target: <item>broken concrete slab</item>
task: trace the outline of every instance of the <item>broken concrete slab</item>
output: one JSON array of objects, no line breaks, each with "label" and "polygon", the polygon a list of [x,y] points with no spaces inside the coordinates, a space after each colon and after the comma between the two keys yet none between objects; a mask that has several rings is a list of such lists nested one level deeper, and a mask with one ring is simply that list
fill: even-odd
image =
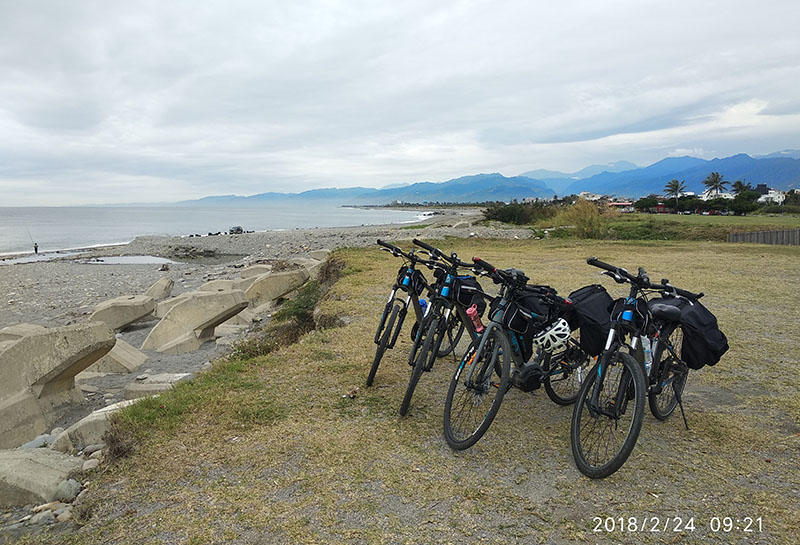
[{"label": "broken concrete slab", "polygon": [[132,295],[119,297],[99,303],[95,308],[95,310],[89,319],[95,321],[103,321],[116,331],[122,330],[127,326],[153,313],[155,309],[155,302],[153,298],[147,295]]},{"label": "broken concrete slab", "polygon": [[39,333],[46,330],[46,328],[37,324],[23,323],[16,324],[0,329],[0,342],[10,341],[16,340],[30,334]]},{"label": "broken concrete slab", "polygon": [[24,505],[33,503],[38,504],[49,502],[56,499],[56,491],[60,483],[66,479],[70,473],[81,468],[84,460],[47,449],[12,450],[0,451],[0,505]]},{"label": "broken concrete slab", "polygon": [[63,452],[68,452],[74,449],[82,449],[87,446],[103,442],[103,436],[108,429],[108,417],[115,412],[135,402],[137,400],[127,400],[110,405],[93,412],[68,428],[57,436],[49,448]]},{"label": "broken concrete slab", "polygon": [[331,250],[327,249],[319,249],[321,250],[316,250],[309,253],[309,257],[316,260],[320,261],[324,261],[331,254]]},{"label": "broken concrete slab", "polygon": [[272,301],[299,287],[307,281],[309,277],[309,272],[304,268],[294,270],[276,273],[271,273],[259,276],[245,292],[251,307],[256,307]]},{"label": "broken concrete slab", "polygon": [[162,300],[168,298],[171,294],[175,282],[170,278],[166,277],[162,277],[146,290],[145,295],[152,297],[156,301]]},{"label": "broken concrete slab", "polygon": [[190,373],[160,373],[162,374],[151,375],[142,380],[137,380],[126,385],[124,391],[124,397],[129,400],[134,400],[139,398],[153,395],[157,395],[165,391],[171,390],[176,383],[190,379],[194,376]]},{"label": "broken concrete slab", "polygon": [[199,291],[220,291],[241,290],[243,291],[250,287],[257,277],[247,277],[249,278],[233,279],[218,279],[207,282],[198,288]]},{"label": "broken concrete slab", "polygon": [[243,278],[247,278],[259,276],[266,274],[272,271],[272,265],[266,264],[258,264],[243,268],[239,275]]},{"label": "broken concrete slab", "polygon": [[116,343],[110,352],[97,361],[76,377],[78,380],[91,376],[86,373],[131,373],[137,370],[148,359],[146,355],[128,343],[121,339],[117,339]]},{"label": "broken concrete slab", "polygon": [[75,376],[110,351],[116,341],[113,333],[105,323],[99,322],[81,324],[49,329],[22,337],[8,345],[0,354],[0,448],[15,447],[46,431],[57,418],[56,412],[69,403],[78,403],[84,400],[83,395],[75,383]]},{"label": "broken concrete slab", "polygon": [[142,350],[153,349],[161,352],[178,354],[196,350],[205,342],[215,338],[214,331],[215,327],[226,321],[247,307],[248,303],[245,293],[240,290],[234,290],[223,292],[195,292],[173,306],[156,326],[151,331],[142,345]]}]

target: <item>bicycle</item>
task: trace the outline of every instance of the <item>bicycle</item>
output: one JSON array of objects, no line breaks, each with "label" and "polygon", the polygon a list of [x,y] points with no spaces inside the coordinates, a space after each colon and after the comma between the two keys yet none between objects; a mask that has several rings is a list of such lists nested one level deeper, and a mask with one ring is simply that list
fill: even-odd
[{"label": "bicycle", "polygon": [[[630,283],[629,296],[617,300],[611,313],[611,325],[604,349],[582,386],[573,411],[570,436],[573,456],[579,471],[591,478],[604,478],[616,472],[630,456],[640,433],[644,414],[645,395],[650,398],[651,411],[658,419],[664,419],[672,413],[676,405],[682,406],[681,398],[688,370],[675,350],[674,343],[680,328],[680,309],[675,306],[649,303],[647,296],[659,291],[664,295],[674,295],[695,301],[704,295],[675,288],[665,279],[659,284],[652,284],[645,270],[640,266],[635,277],[625,269],[610,265],[591,257],[586,262],[601,269],[618,283]],[[650,369],[642,344],[647,343],[655,356]]]},{"label": "bicycle", "polygon": [[[498,296],[492,301],[488,324],[479,337],[473,341],[456,369],[448,390],[444,410],[444,433],[447,443],[456,450],[463,450],[472,446],[485,434],[496,416],[505,394],[513,385],[527,392],[538,389],[543,381],[548,395],[558,404],[567,404],[574,400],[577,391],[564,396],[553,387],[553,381],[563,381],[587,366],[590,357],[582,351],[570,328],[565,316],[572,310],[570,300],[558,296],[555,290],[547,286],[528,286],[528,276],[518,269],[501,270],[474,256],[475,267],[501,285]],[[535,348],[537,357],[529,362]]]},{"label": "bicycle", "polygon": [[475,304],[477,316],[483,313],[481,307],[485,308],[482,297],[490,298],[483,291],[474,276],[458,276],[458,268],[472,268],[472,264],[460,260],[455,252],[448,255],[436,248],[414,238],[413,243],[424,249],[432,259],[428,262],[434,266],[436,282],[430,287],[429,310],[420,322],[418,332],[409,355],[409,363],[412,367],[411,377],[399,411],[401,416],[407,414],[413,394],[423,372],[430,372],[437,357],[445,356],[454,351],[465,329],[471,338],[477,337],[476,326],[466,312],[469,307]]},{"label": "bicycle", "polygon": [[[430,290],[430,286],[421,271],[416,268],[419,263],[426,264],[426,260],[419,258],[414,251],[404,252],[398,247],[378,239],[377,243],[382,250],[390,252],[395,257],[403,257],[403,264],[400,268],[383,311],[374,339],[377,346],[375,356],[366,381],[367,388],[372,385],[382,358],[386,351],[393,348],[400,334],[405,319],[410,307],[414,310],[417,325],[421,322],[425,313],[424,300],[419,297],[425,290]],[[398,292],[406,292],[405,299],[397,297]],[[416,336],[414,331],[412,337]]]}]

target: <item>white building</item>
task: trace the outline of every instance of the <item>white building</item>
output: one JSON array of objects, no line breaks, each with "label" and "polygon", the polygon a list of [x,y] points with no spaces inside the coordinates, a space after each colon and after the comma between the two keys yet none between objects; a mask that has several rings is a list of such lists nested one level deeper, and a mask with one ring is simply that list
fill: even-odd
[{"label": "white building", "polygon": [[757,202],[764,203],[783,204],[786,198],[786,195],[784,191],[774,189],[770,188],[767,193],[758,198]]},{"label": "white building", "polygon": [[599,200],[604,196],[597,194],[593,194],[587,191],[583,191],[578,194],[578,197],[585,200],[591,201],[595,201]]},{"label": "white building", "polygon": [[731,200],[734,199],[734,195],[728,192],[715,192],[709,189],[705,191],[701,194],[699,198],[704,201],[708,201],[709,200],[718,198],[727,199]]}]

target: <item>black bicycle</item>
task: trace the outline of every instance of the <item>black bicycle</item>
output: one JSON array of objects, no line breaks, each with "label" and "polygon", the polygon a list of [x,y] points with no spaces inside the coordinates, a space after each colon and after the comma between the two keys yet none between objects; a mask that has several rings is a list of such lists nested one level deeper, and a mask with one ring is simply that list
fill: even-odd
[{"label": "black bicycle", "polygon": [[467,331],[470,338],[477,337],[475,321],[468,315],[470,308],[475,316],[480,316],[486,306],[482,298],[491,298],[483,292],[475,276],[458,274],[460,268],[472,268],[474,264],[461,261],[455,252],[448,255],[439,249],[414,238],[413,243],[424,249],[430,257],[429,263],[434,267],[434,276],[436,280],[430,287],[429,309],[420,323],[409,357],[409,363],[412,367],[411,377],[399,413],[404,416],[408,411],[413,394],[423,373],[432,371],[436,357],[442,357],[454,351],[464,332]]},{"label": "black bicycle", "polygon": [[444,412],[444,438],[453,449],[461,450],[471,447],[485,434],[496,416],[505,394],[513,385],[527,392],[537,389],[544,383],[548,395],[559,404],[567,404],[575,400],[581,381],[570,380],[588,367],[590,357],[582,350],[565,317],[573,310],[571,301],[557,295],[555,290],[547,286],[527,286],[528,277],[518,269],[501,270],[478,258],[473,258],[474,265],[502,287],[490,306],[489,322],[479,337],[473,341],[456,369],[447,393]]},{"label": "black bicycle", "polygon": [[666,419],[679,405],[689,369],[675,346],[682,342],[681,311],[677,306],[658,301],[648,301],[648,296],[658,292],[664,297],[679,297],[693,304],[703,295],[673,287],[666,278],[659,284],[652,284],[645,270],[640,267],[636,276],[622,269],[589,257],[587,263],[602,269],[617,282],[630,284],[629,296],[616,300],[611,315],[611,325],[604,349],[583,385],[574,408],[571,426],[571,440],[573,456],[580,471],[591,478],[604,478],[618,470],[631,454],[641,429],[644,412],[645,396],[649,397],[651,411],[658,419]]},{"label": "black bicycle", "polygon": [[[416,319],[416,325],[420,323],[425,313],[425,301],[419,297],[424,291],[431,289],[422,272],[417,268],[417,264],[426,264],[427,260],[415,255],[415,251],[405,252],[396,246],[377,239],[377,244],[384,250],[390,252],[393,256],[403,258],[403,264],[400,268],[383,311],[374,339],[377,346],[375,356],[366,383],[367,388],[372,385],[382,358],[386,351],[393,348],[399,336],[410,307],[413,309]],[[405,292],[405,297],[397,295]],[[416,334],[415,330],[412,335]]]}]

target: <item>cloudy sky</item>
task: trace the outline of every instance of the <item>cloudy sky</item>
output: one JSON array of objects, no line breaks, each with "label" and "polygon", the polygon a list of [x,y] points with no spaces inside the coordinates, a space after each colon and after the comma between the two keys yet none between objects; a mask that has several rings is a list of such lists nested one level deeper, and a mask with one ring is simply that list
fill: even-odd
[{"label": "cloudy sky", "polygon": [[688,154],[708,159],[743,152],[755,155],[800,146],[800,4],[797,0],[725,1],[563,0],[559,2],[502,1],[214,1],[0,1],[0,206],[165,201],[219,194],[247,195],[269,191],[293,192],[317,187],[378,186],[399,182],[438,181],[481,172],[500,172],[509,176],[540,167],[571,172],[588,165],[624,159],[644,166],[667,156]]}]

